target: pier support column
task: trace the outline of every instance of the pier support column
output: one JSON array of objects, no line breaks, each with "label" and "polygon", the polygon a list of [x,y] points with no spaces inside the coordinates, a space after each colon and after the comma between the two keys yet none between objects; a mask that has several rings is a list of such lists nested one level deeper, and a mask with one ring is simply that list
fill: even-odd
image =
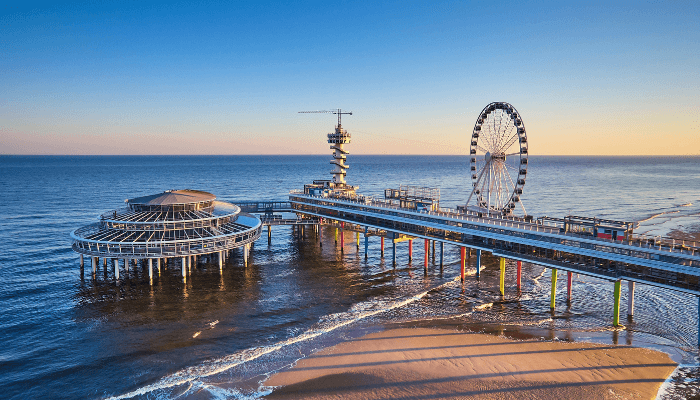
[{"label": "pier support column", "polygon": [[344,250],[344,224],[346,223],[342,222],[341,223],[340,239],[341,243],[341,252],[345,251]]},{"label": "pier support column", "polygon": [[620,309],[621,285],[621,280],[616,280],[614,286],[614,299],[613,320],[613,324],[616,328],[620,325],[619,321]]},{"label": "pier support column", "polygon": [[80,254],[80,267],[84,267],[84,255],[82,254]]},{"label": "pier support column", "polygon": [[413,241],[413,239],[409,239],[408,242],[409,249],[408,254],[409,262],[412,261],[413,245],[412,247]]},{"label": "pier support column", "polygon": [[223,258],[222,251],[219,251],[218,254],[218,261],[220,272],[222,272],[223,268]]},{"label": "pier support column", "polygon": [[499,287],[501,296],[504,296],[505,284],[505,269],[506,259],[502,257],[500,259],[500,285]]},{"label": "pier support column", "polygon": [[443,267],[444,255],[444,242],[440,242],[440,265],[441,269]]},{"label": "pier support column", "polygon": [[573,274],[571,271],[567,271],[567,302],[569,303],[571,302],[572,294],[572,280]]},{"label": "pier support column", "polygon": [[115,280],[119,280],[119,259],[114,259],[114,272]]},{"label": "pier support column", "polygon": [[392,255],[392,265],[396,266],[396,246],[395,235],[392,235],[393,239],[392,240],[393,245],[392,248],[393,248]]},{"label": "pier support column", "polygon": [[182,273],[183,281],[187,274],[187,257],[182,257],[182,266],[181,271],[182,269]]},{"label": "pier support column", "polygon": [[338,238],[338,229],[339,228],[335,227],[335,242],[337,246]]},{"label": "pier support column", "polygon": [[97,257],[92,257],[91,262],[92,270],[92,274],[95,275],[96,273],[97,267],[99,262],[99,258]]},{"label": "pier support column", "polygon": [[157,261],[157,271],[159,277],[161,273],[161,258],[158,258]]},{"label": "pier support column", "polygon": [[249,244],[247,244],[243,246],[244,256],[244,266],[247,267],[248,263],[249,248]]},{"label": "pier support column", "polygon": [[381,236],[381,255],[383,258],[384,254],[384,236]]},{"label": "pier support column", "polygon": [[634,298],[635,286],[635,282],[631,281],[628,281],[628,301],[627,314],[628,318],[632,318],[634,314]]},{"label": "pier support column", "polygon": [[268,225],[267,234],[268,232],[268,245],[272,244],[271,243],[271,225]]},{"label": "pier support column", "polygon": [[106,270],[108,265],[108,260],[105,256],[105,258],[103,258],[103,269]]},{"label": "pier support column", "polygon": [[424,264],[424,269],[427,273],[428,267],[429,249],[429,240],[427,239],[425,239],[425,245]]},{"label": "pier support column", "polygon": [[553,310],[555,309],[556,301],[556,294],[557,276],[558,272],[556,268],[552,268],[551,275],[551,288],[550,305],[550,309]]},{"label": "pier support column", "polygon": [[149,280],[151,285],[152,285],[153,279],[153,260],[149,258],[148,260],[148,264]]},{"label": "pier support column", "polygon": [[360,235],[359,231],[357,232],[356,233],[356,244],[358,251],[360,247]]},{"label": "pier support column", "polygon": [[521,292],[521,275],[522,263],[521,261],[517,261],[517,269],[516,276],[517,284],[516,282],[518,292]]},{"label": "pier support column", "polygon": [[460,246],[460,272],[461,282],[464,282],[465,276],[465,260],[466,248],[462,246]]},{"label": "pier support column", "polygon": [[698,347],[700,347],[700,296],[698,296]]},{"label": "pier support column", "polygon": [[476,277],[478,278],[480,277],[481,261],[481,251],[482,250],[478,249],[476,251]]},{"label": "pier support column", "polygon": [[435,262],[435,240],[432,240],[432,255],[433,265]]},{"label": "pier support column", "polygon": [[369,257],[368,256],[368,227],[365,228],[364,237],[364,242],[365,252],[364,250],[365,258]]}]

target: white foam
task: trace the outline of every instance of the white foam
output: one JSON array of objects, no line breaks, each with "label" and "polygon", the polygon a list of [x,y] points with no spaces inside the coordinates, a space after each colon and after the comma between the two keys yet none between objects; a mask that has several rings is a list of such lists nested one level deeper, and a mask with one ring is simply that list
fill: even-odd
[{"label": "white foam", "polygon": [[356,304],[347,312],[332,314],[324,317],[317,328],[311,328],[300,335],[271,345],[247,349],[239,352],[205,362],[199,365],[186,368],[164,377],[154,383],[121,395],[108,397],[108,400],[126,399],[147,394],[154,391],[167,389],[185,384],[192,384],[196,382],[198,386],[203,384],[198,379],[215,375],[226,371],[237,366],[254,360],[264,355],[274,352],[287,346],[306,341],[363,319],[401,307],[421,299],[431,291],[453,283],[460,278],[456,276],[452,281],[442,284],[410,297],[398,300],[377,300],[364,302]]}]

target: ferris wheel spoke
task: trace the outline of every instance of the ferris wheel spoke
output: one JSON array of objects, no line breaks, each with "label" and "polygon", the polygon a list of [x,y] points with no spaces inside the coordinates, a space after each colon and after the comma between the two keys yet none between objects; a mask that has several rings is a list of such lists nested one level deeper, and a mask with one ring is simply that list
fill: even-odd
[{"label": "ferris wheel spoke", "polygon": [[482,147],[478,145],[476,146],[478,150],[480,150],[484,153],[490,152],[490,151],[485,149]]}]

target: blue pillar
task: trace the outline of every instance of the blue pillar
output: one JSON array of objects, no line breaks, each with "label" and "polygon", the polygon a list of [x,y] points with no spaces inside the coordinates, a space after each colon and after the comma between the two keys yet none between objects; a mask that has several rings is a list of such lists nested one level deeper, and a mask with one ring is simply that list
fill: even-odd
[{"label": "blue pillar", "polygon": [[368,227],[366,227],[364,233],[365,254],[365,258],[369,257],[368,256]]},{"label": "blue pillar", "polygon": [[396,265],[396,246],[395,235],[396,234],[392,235],[392,241],[393,245],[392,260],[393,265]]},{"label": "blue pillar", "polygon": [[481,259],[481,250],[479,249],[477,249],[476,254],[476,276],[478,279],[480,275]]}]

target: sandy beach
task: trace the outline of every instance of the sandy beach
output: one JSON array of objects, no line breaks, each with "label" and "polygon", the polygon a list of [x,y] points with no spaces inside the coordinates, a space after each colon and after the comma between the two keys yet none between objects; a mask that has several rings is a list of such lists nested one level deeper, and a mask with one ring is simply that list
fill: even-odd
[{"label": "sandy beach", "polygon": [[300,361],[294,367],[271,376],[265,384],[277,388],[265,399],[448,399],[453,398],[488,399],[653,399],[662,383],[674,370],[676,365],[667,354],[647,349],[576,342],[555,342],[532,339],[519,341],[492,335],[437,328],[397,328],[371,334],[319,351]]}]

